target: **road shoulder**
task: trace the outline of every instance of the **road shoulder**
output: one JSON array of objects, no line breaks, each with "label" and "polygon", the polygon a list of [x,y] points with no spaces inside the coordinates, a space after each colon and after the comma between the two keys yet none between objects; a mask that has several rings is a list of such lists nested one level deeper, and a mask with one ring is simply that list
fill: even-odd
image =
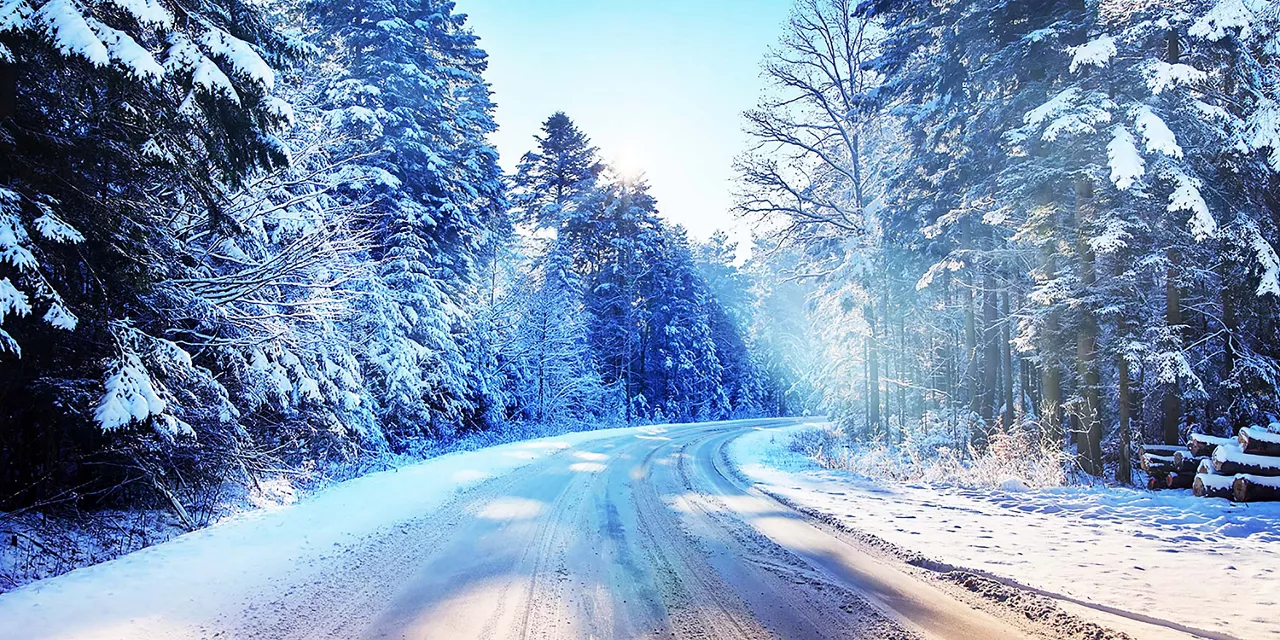
[{"label": "road shoulder", "polygon": [[[1057,585],[1052,561],[1038,566],[1036,534],[1057,533],[1056,544],[1071,545],[1069,512],[1053,522],[1053,515],[991,506],[1005,503],[977,500],[961,490],[916,486],[903,487],[821,469],[799,454],[788,450],[791,433],[806,426],[754,430],[725,445],[727,465],[745,482],[807,516],[848,543],[904,566],[920,578],[937,584],[968,604],[1021,620],[1035,619],[1054,636],[1081,638],[1112,637],[1108,629],[1138,638],[1210,638],[1277,637],[1255,632],[1275,623],[1265,619],[1236,620],[1234,628],[1224,629],[1219,620],[1193,616],[1162,615],[1180,612],[1146,608],[1131,610],[1103,599],[1089,599],[1087,586],[1078,586],[1075,593],[1065,594],[1044,588],[1041,584]],[[981,568],[955,560],[980,556],[970,545],[988,546]],[[1076,573],[1088,573],[1090,548],[1081,547]],[[1108,567],[1098,567],[1094,580],[1106,581]],[[1044,573],[1044,583],[1024,579],[1038,570]],[[1123,588],[1102,590],[1107,597],[1123,594]],[[1163,587],[1176,590],[1185,582],[1176,581]],[[964,545],[964,553],[953,553],[951,546]],[[1030,538],[1021,549],[1017,545],[1020,538]],[[1001,573],[1000,567],[1023,569]]]}]

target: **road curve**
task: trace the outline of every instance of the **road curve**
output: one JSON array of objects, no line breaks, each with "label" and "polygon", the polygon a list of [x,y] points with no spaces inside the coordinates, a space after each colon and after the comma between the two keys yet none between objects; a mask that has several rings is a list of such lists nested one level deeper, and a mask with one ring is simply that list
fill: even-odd
[{"label": "road curve", "polygon": [[694,424],[599,440],[548,457],[468,491],[438,511],[363,549],[354,549],[342,575],[307,588],[241,622],[235,637],[412,639],[453,638],[1024,638],[1027,630],[963,603],[891,562],[873,557],[735,479],[723,456],[724,444],[746,431],[785,421]]}]

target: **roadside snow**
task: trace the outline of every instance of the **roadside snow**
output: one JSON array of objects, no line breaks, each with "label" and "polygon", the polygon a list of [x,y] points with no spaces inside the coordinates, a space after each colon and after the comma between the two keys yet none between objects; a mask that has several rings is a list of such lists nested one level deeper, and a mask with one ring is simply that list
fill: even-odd
[{"label": "roadside snow", "polygon": [[1012,483],[998,490],[883,483],[849,473],[824,470],[787,446],[798,427],[757,430],[731,443],[729,456],[743,474],[769,491],[814,510],[835,516],[850,526],[939,561],[1014,580],[1028,586],[1080,600],[1243,638],[1280,638],[1280,616],[1274,615],[1280,600],[1280,503],[1238,505],[1219,499],[1194,498],[1189,491],[1151,492],[1116,488],[1076,487],[1036,490]]},{"label": "roadside snow", "polygon": [[267,602],[285,600],[293,589],[309,582],[360,540],[432,512],[461,491],[560,451],[605,438],[659,431],[662,427],[636,427],[575,433],[450,454],[396,470],[376,473],[336,485],[296,504],[253,512],[107,562],[28,585],[0,596],[0,640],[35,640],[39,638],[128,639],[203,637],[201,623],[223,614],[238,615]]}]

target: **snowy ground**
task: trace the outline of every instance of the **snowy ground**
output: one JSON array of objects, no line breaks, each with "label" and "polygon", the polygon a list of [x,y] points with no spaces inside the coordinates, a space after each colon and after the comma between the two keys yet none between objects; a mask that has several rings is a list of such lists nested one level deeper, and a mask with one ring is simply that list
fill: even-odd
[{"label": "snowy ground", "polygon": [[78,638],[85,639],[202,637],[202,626],[218,612],[253,612],[267,603],[285,601],[299,585],[315,584],[317,575],[339,563],[362,541],[380,536],[435,509],[460,492],[571,447],[626,434],[642,434],[647,427],[582,432],[442,456],[420,464],[373,474],[337,485],[299,504],[249,513],[120,558],[26,586],[0,596],[0,640],[30,640],[34,638]]},{"label": "snowy ground", "polygon": [[985,605],[953,586],[937,584],[898,559],[880,557],[741,483],[725,462],[724,449],[741,434],[794,422],[764,420],[598,431],[529,441],[443,456],[421,464],[336,485],[292,506],[246,515],[106,563],[75,571],[0,595],[0,639],[176,640],[215,638],[310,640],[318,638],[686,638],[750,640],[769,638],[893,639],[1092,640],[1100,636],[1078,625]]},{"label": "snowy ground", "polygon": [[1189,492],[1151,492],[1123,489],[1073,488],[1015,491],[891,484],[821,468],[787,448],[792,433],[805,426],[755,431],[730,444],[730,457],[745,475],[768,491],[806,508],[832,516],[846,525],[941,562],[983,572],[1067,598],[1241,638],[1280,638],[1280,504],[1235,505],[1223,500],[1193,498]]},{"label": "snowy ground", "polygon": [[1277,512],[1216,505],[1217,523],[1205,503],[1119,492],[1035,492],[994,494],[909,487],[887,488],[816,469],[786,449],[788,421],[741,421],[577,433],[458,453],[336,485],[293,505],[252,513],[103,564],[74,571],[0,595],[0,640],[76,639],[111,640],[530,637],[860,638],[1091,639],[1102,637],[1090,621],[1143,638],[1188,638],[1163,626],[1115,627],[1104,614],[1069,619],[975,595],[874,546],[804,516],[740,481],[724,454],[727,450],[763,488],[808,507],[841,515],[855,527],[944,561],[1002,575],[1048,591],[1248,638],[1275,637],[1275,623],[1266,619]]}]

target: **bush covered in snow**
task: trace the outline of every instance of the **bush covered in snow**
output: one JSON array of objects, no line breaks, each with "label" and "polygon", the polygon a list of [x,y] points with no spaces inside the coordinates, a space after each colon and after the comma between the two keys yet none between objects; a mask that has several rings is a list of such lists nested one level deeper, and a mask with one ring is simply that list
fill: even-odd
[{"label": "bush covered in snow", "polygon": [[808,457],[821,466],[874,478],[1010,490],[1064,486],[1069,480],[1069,458],[1060,450],[1043,446],[1039,438],[1025,428],[991,433],[988,447],[979,452],[971,447],[957,448],[946,434],[909,438],[895,446],[879,440],[867,442],[851,438],[848,432],[834,424],[798,431],[792,438],[788,449]]}]

